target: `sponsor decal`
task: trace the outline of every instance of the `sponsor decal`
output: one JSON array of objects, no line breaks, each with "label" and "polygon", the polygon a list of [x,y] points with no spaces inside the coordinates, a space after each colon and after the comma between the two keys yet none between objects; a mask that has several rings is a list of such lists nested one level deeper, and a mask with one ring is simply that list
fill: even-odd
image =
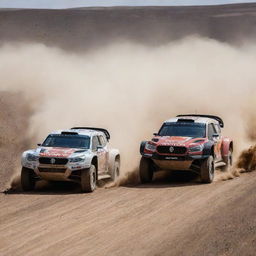
[{"label": "sponsor decal", "polygon": [[159,145],[168,146],[184,146],[185,148],[185,144],[178,144],[170,142],[166,143],[162,143]]},{"label": "sponsor decal", "polygon": [[50,149],[45,149],[45,150],[43,153],[41,150],[40,156],[49,157],[61,157],[66,158],[68,157],[76,151],[77,149],[61,148],[48,148]]},{"label": "sponsor decal", "polygon": [[170,138],[162,140],[164,142],[160,144],[164,145],[169,146],[167,145],[174,146],[185,146],[185,144],[193,138],[189,137],[170,137]]}]

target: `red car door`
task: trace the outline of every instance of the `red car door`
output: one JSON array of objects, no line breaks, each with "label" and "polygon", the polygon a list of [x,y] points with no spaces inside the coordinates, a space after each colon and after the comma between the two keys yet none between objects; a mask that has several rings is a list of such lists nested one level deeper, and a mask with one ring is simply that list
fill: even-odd
[{"label": "red car door", "polygon": [[208,138],[214,142],[214,146],[215,160],[217,161],[221,160],[221,141],[222,143],[221,134],[216,129],[214,124],[212,123],[211,122],[208,126]]}]

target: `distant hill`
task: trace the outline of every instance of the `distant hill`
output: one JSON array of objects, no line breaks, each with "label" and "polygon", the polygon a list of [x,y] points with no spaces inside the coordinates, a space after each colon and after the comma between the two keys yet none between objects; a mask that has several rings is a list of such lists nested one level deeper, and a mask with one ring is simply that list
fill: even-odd
[{"label": "distant hill", "polygon": [[114,41],[126,39],[150,45],[158,45],[190,35],[195,34],[231,43],[239,44],[244,41],[255,37],[256,33],[256,4],[232,4],[234,5],[212,6],[178,7],[121,7],[99,8],[84,8],[60,10],[6,9],[0,10],[0,44],[11,41],[28,41],[39,42],[72,50],[81,50],[105,45]]}]

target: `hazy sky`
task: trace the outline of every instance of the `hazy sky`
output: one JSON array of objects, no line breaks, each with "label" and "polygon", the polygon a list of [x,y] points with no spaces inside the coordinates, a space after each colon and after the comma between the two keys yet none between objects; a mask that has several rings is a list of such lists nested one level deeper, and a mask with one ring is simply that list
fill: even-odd
[{"label": "hazy sky", "polygon": [[256,2],[256,0],[0,0],[0,8],[68,8],[77,7],[100,6],[145,6],[149,5],[154,6],[177,5],[209,5],[220,4],[239,3],[243,3]]}]

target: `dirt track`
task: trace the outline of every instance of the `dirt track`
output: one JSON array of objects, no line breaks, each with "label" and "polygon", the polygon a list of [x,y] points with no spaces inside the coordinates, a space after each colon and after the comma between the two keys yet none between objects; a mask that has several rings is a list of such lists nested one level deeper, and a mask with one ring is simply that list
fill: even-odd
[{"label": "dirt track", "polygon": [[233,180],[216,182],[210,185],[203,185],[189,182],[183,183],[175,182],[157,181],[150,185],[145,186],[123,187],[107,189],[101,188],[92,194],[82,194],[71,191],[64,192],[63,188],[46,188],[33,193],[0,195],[1,206],[0,219],[0,255],[187,255],[255,255],[256,245],[256,203],[256,173],[249,173]]}]

